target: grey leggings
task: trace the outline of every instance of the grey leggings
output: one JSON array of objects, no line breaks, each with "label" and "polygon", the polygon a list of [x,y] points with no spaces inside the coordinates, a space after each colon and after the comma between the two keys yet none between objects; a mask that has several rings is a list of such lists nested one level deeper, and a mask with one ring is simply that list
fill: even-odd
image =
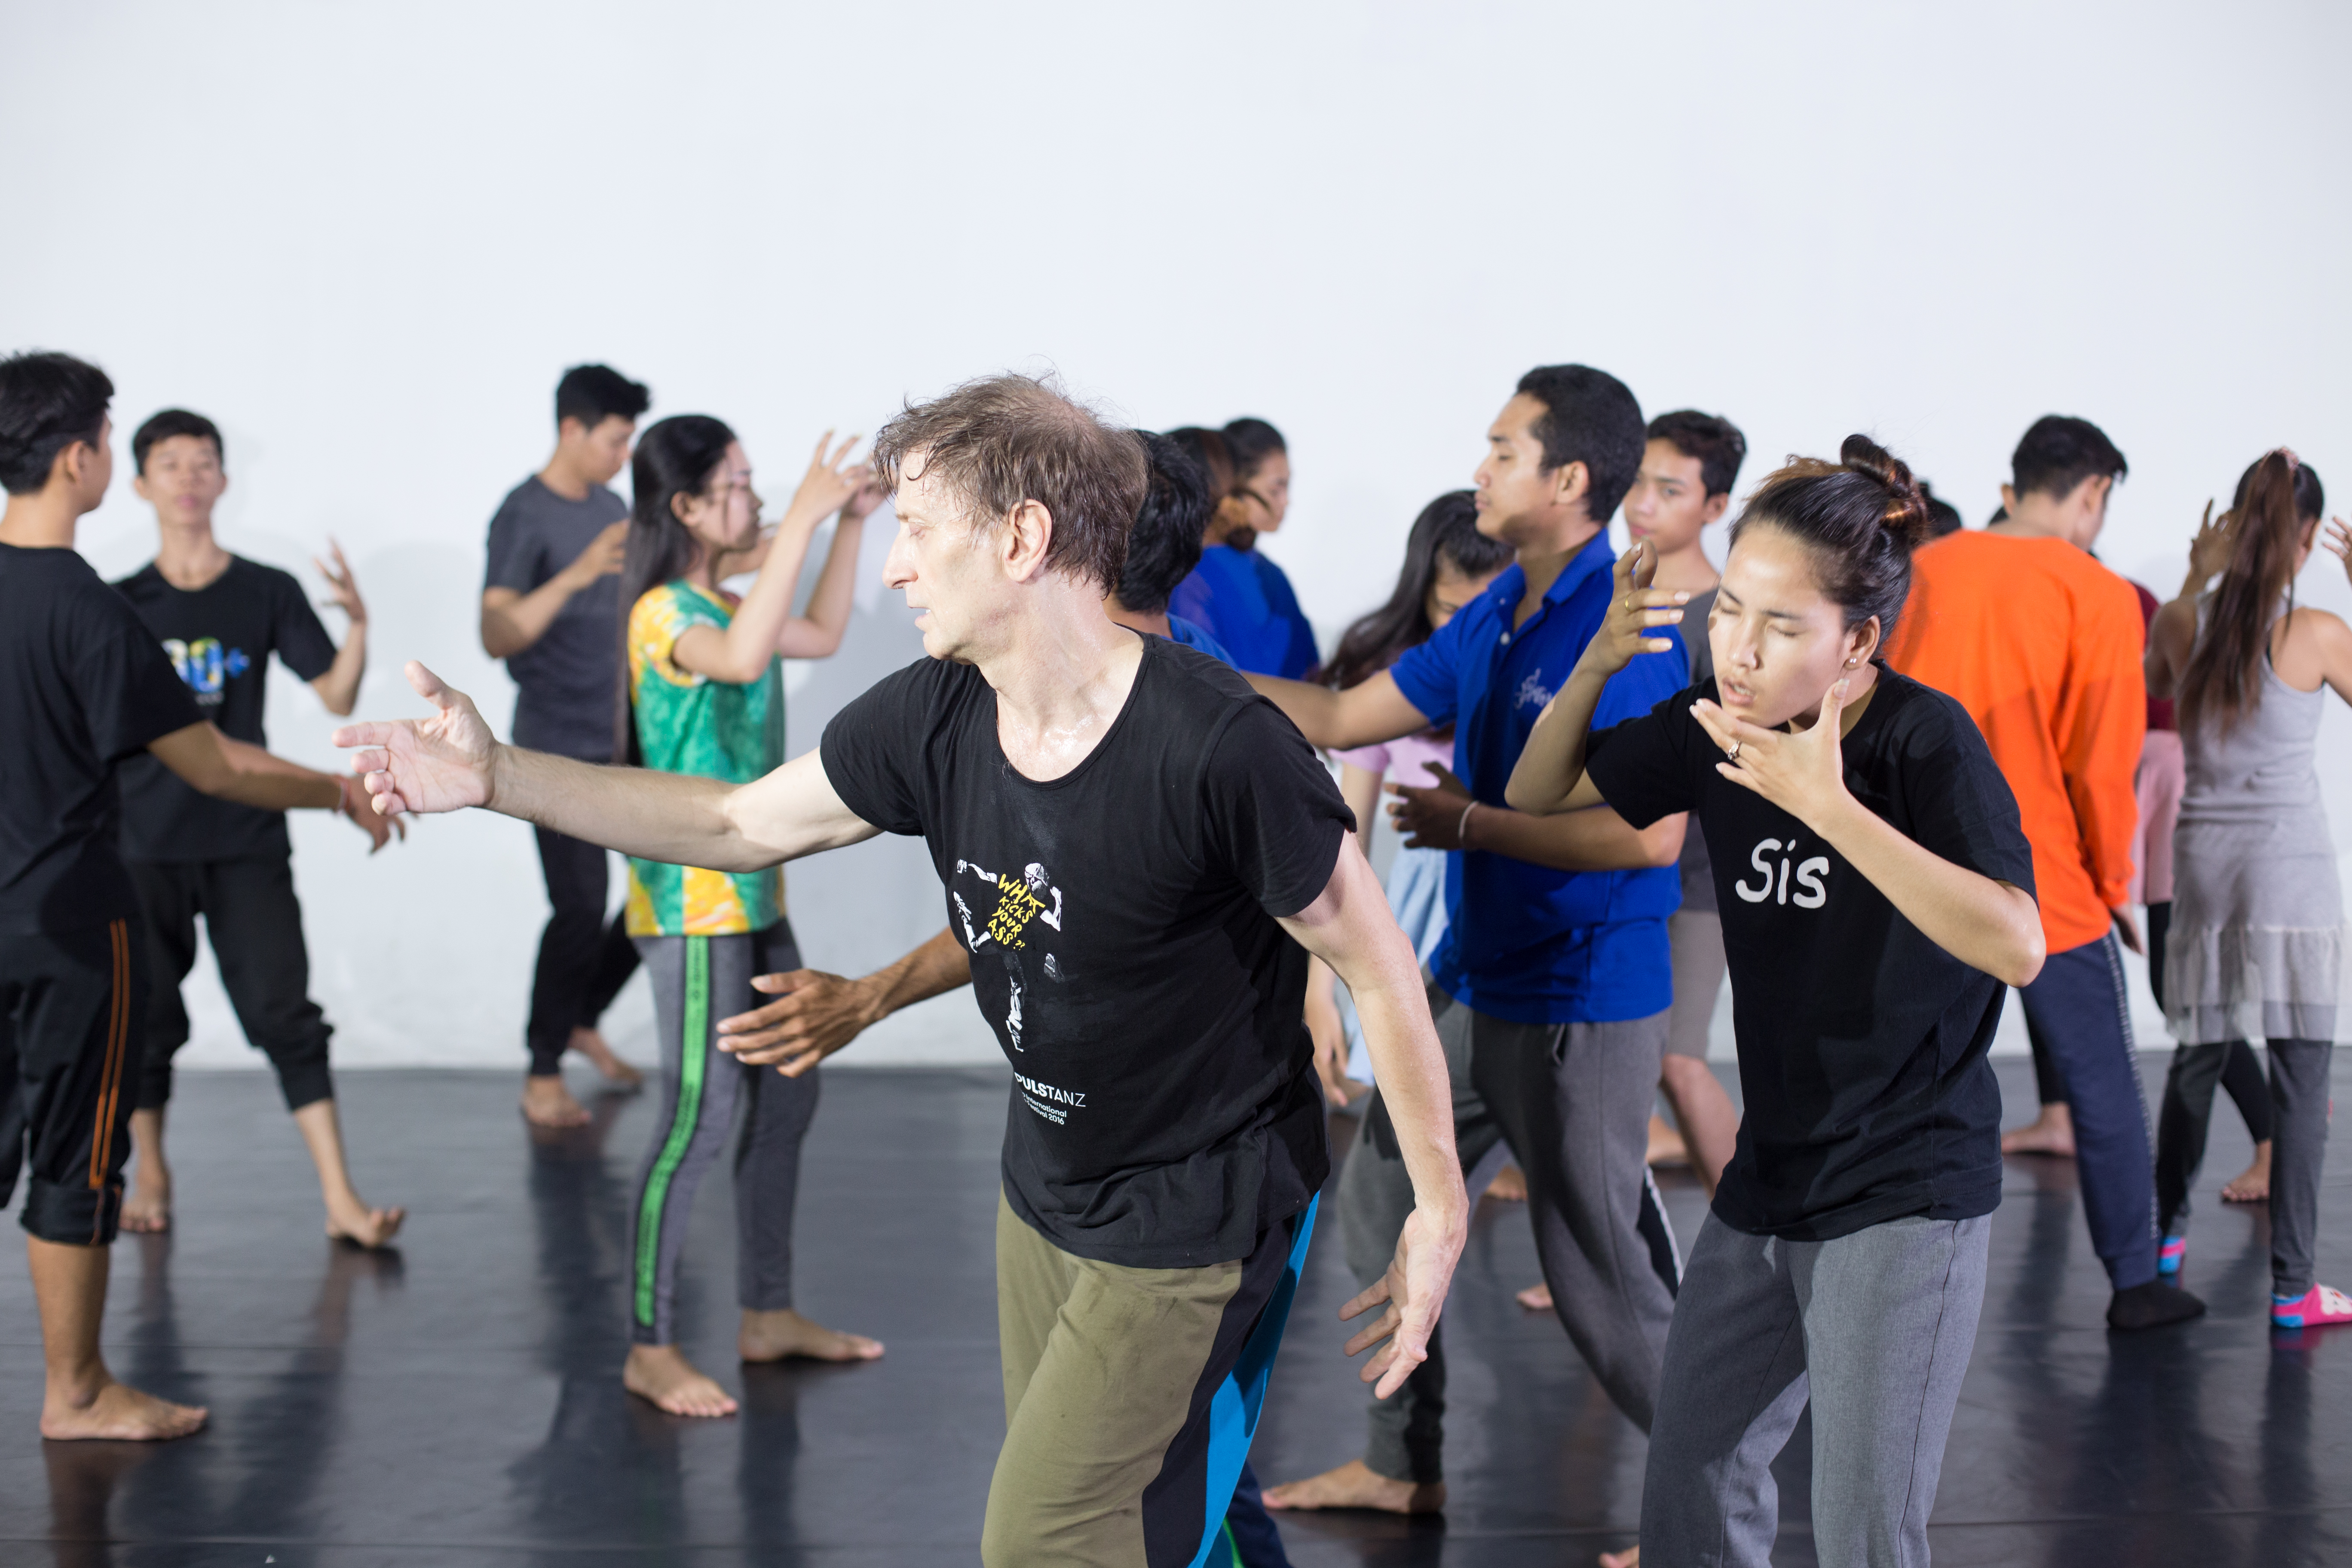
[{"label": "grey leggings", "polygon": [[760,931],[737,935],[637,938],[635,943],[654,987],[662,1057],[662,1116],[638,1184],[631,1250],[630,1329],[633,1343],[668,1344],[677,1342],[675,1305],[677,1271],[696,1189],[721,1152],[741,1101],[744,1112],[735,1162],[740,1306],[751,1311],[792,1307],[792,1224],[802,1142],[815,1110],[820,1089],[816,1071],[788,1079],[771,1067],[750,1067],[715,1047],[715,1025],[722,1018],[749,1010],[765,1000],[749,985],[752,976],[802,966],[788,921]]},{"label": "grey leggings", "polygon": [[[2329,1123],[2332,1041],[2280,1038],[2268,1041],[2273,1146],[2269,1201],[2274,1293],[2297,1298],[2313,1287],[2318,1197]],[[2159,1229],[2166,1239],[2185,1236],[2191,1205],[2189,1193],[2202,1162],[2215,1089],[2231,1054],[2252,1055],[2247,1041],[2179,1046],[2168,1076],[2159,1118],[2156,1162]]]}]

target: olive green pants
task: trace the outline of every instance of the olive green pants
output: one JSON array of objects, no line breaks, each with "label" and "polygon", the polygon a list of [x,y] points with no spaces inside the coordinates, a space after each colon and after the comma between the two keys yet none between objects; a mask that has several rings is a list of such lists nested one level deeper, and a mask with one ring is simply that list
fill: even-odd
[{"label": "olive green pants", "polygon": [[1312,1225],[1312,1208],[1268,1228],[1247,1258],[1195,1268],[1147,1269],[1108,1264],[1066,1254],[1017,1216],[1000,1194],[996,1237],[1001,1342],[1008,1433],[991,1485],[982,1552],[988,1568],[1154,1568],[1194,1563],[1207,1536],[1221,1526],[1246,1451]]}]

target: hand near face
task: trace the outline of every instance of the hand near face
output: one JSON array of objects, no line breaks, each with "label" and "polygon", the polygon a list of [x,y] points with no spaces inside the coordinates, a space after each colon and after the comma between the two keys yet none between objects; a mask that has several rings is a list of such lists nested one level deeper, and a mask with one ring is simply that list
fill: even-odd
[{"label": "hand near face", "polygon": [[2324,548],[2345,563],[2347,578],[2352,578],[2352,526],[2348,526],[2341,516],[2332,518],[2321,542]]},{"label": "hand near face", "polygon": [[1656,547],[1645,538],[1620,556],[1612,570],[1612,596],[1608,615],[1579,661],[1583,667],[1608,676],[1621,670],[1641,653],[1670,651],[1678,647],[1675,640],[1653,635],[1657,628],[1679,624],[1689,593],[1651,588],[1656,567]]},{"label": "hand near face", "polygon": [[2210,499],[2205,506],[2202,518],[2189,547],[2190,574],[2201,582],[2210,582],[2227,568],[2233,543],[2232,527],[2235,512],[2224,512],[2217,521],[2213,515],[2213,503]]},{"label": "hand near face", "polygon": [[817,442],[808,468],[787,509],[787,520],[813,527],[823,519],[843,510],[873,479],[870,466],[850,464],[848,456],[861,437],[854,435],[835,446],[830,429]]},{"label": "hand near face", "polygon": [[1716,768],[1722,776],[1759,795],[1815,830],[1850,797],[1843,780],[1842,712],[1851,684],[1843,679],[1832,684],[1823,696],[1816,722],[1801,731],[1790,732],[1767,729],[1733,715],[1711,700],[1702,699],[1692,705],[1693,713],[1714,743],[1727,755]]}]

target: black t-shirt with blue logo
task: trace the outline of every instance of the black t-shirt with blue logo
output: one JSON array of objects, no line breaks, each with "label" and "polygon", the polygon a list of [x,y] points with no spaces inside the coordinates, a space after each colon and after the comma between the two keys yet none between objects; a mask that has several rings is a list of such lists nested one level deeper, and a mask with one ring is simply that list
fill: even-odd
[{"label": "black t-shirt with blue logo", "polygon": [[[1688,710],[1695,700],[1717,697],[1711,679],[1593,738],[1589,772],[1604,799],[1637,829],[1675,812],[1694,812],[1712,861],[1732,991],[1745,1110],[1735,1152],[1714,1201],[1716,1217],[1741,1231],[1818,1242],[1911,1215],[1954,1220],[1991,1213],[2000,1194],[2000,1093],[1987,1058],[2007,988],[1933,943],[1827,844],[1790,814],[1716,772],[1724,755]],[[1861,804],[1941,858],[2032,892],[2032,862],[2013,795],[1968,712],[1951,698],[1882,668],[1866,706],[1843,743],[1846,787]]]},{"label": "black t-shirt with blue logo", "polygon": [[[264,721],[268,665],[273,652],[299,679],[313,680],[331,668],[337,648],[295,578],[284,571],[233,556],[226,571],[204,588],[187,592],[173,586],[153,564],[114,584],[162,647],[205,718],[232,738],[266,747]],[[206,797],[183,782],[152,756],[142,753],[125,760],[120,771],[126,859],[179,863],[287,855],[290,851],[282,814]]]}]

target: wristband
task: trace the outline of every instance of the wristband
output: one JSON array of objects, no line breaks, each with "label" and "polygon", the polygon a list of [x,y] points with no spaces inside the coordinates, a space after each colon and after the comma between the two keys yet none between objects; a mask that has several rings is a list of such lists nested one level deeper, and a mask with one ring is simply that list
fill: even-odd
[{"label": "wristband", "polygon": [[1462,848],[1466,850],[1469,847],[1467,843],[1467,826],[1478,803],[1474,799],[1466,805],[1457,825],[1457,842]]}]

